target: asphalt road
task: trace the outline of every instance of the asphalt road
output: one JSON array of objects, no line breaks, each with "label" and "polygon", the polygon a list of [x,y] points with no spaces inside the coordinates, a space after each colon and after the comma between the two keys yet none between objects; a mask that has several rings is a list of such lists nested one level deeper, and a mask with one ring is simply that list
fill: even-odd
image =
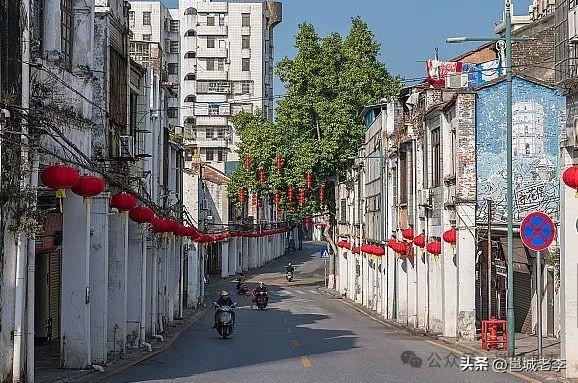
[{"label": "asphalt road", "polygon": [[[109,378],[107,382],[243,382],[260,383],[313,382],[317,383],[342,382],[354,383],[401,382],[522,382],[514,376],[486,371],[460,371],[460,357],[421,338],[379,323],[363,315],[340,301],[320,293],[316,288],[322,283],[323,263],[319,259],[317,244],[305,243],[302,251],[294,252],[275,261],[250,280],[250,287],[259,280],[264,280],[270,291],[270,305],[265,311],[251,310],[249,298],[232,295],[239,302],[235,332],[230,339],[222,340],[212,328],[213,314],[209,312],[183,333],[168,350]],[[290,284],[284,281],[283,266],[290,261],[296,266],[295,281]],[[421,366],[412,367],[415,363],[404,363],[401,358],[413,355],[421,360]],[[234,284],[226,288],[233,293]]]}]

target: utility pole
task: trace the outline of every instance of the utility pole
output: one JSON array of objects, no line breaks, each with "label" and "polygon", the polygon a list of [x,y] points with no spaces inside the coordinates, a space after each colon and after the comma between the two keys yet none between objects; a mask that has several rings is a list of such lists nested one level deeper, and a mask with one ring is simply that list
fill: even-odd
[{"label": "utility pole", "polygon": [[491,288],[492,280],[492,230],[491,226],[492,220],[492,200],[487,200],[488,213],[487,248],[487,288],[488,310],[488,315],[487,319],[491,319],[492,315],[492,286]]}]

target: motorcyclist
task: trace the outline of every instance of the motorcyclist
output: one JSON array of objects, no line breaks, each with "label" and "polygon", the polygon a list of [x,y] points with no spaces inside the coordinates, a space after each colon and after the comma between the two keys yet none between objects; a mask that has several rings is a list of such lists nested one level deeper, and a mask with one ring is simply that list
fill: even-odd
[{"label": "motorcyclist", "polygon": [[256,302],[256,295],[261,292],[265,293],[265,300],[267,304],[268,302],[268,292],[266,287],[262,281],[260,281],[258,285],[253,291],[253,301]]},{"label": "motorcyclist", "polygon": [[286,267],[286,271],[292,273],[293,275],[295,268],[290,262]]},{"label": "motorcyclist", "polygon": [[[234,304],[233,300],[232,300],[227,291],[222,291],[220,295],[218,300],[216,302],[217,305],[222,306],[220,307],[227,306],[232,307]],[[214,329],[217,327],[218,315],[218,309],[217,309],[214,316],[214,324],[212,328]],[[235,314],[232,310],[231,314],[232,316],[232,322],[234,326],[235,320]]]},{"label": "motorcyclist", "polygon": [[244,283],[243,280],[245,278],[239,277],[237,279],[236,289],[238,293],[239,292]]}]

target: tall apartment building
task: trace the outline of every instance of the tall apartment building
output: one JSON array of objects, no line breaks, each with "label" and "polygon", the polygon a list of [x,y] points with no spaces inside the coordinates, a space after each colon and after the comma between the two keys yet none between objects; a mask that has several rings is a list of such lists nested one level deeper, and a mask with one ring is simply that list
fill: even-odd
[{"label": "tall apartment building", "polygon": [[180,102],[180,125],[184,127],[184,136],[187,147],[186,160],[192,160],[193,154],[198,152],[202,161],[229,175],[238,163],[237,146],[239,140],[230,121],[230,117],[241,111],[254,112],[258,107],[265,118],[273,119],[273,29],[282,19],[282,3],[272,1],[258,2],[221,2],[206,0],[179,0],[179,9],[181,48],[180,54],[181,70],[179,75],[181,87]]}]

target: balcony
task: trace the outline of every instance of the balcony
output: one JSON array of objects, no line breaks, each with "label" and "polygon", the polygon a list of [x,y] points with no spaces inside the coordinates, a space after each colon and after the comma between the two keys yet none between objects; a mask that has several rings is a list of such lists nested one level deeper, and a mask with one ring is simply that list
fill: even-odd
[{"label": "balcony", "polygon": [[225,48],[198,48],[197,51],[197,57],[200,58],[227,58],[228,56],[228,50]]},{"label": "balcony", "polygon": [[223,137],[224,138],[219,138],[215,137],[211,138],[207,138],[203,135],[202,134],[198,134],[196,139],[195,140],[195,141],[199,146],[204,147],[214,147],[212,148],[227,147],[229,144],[229,140]]},{"label": "balcony", "polygon": [[196,118],[196,122],[197,126],[223,126],[228,125],[228,119],[227,117],[219,116],[200,116]]},{"label": "balcony", "polygon": [[234,74],[235,78],[230,80],[239,81],[247,81],[252,80],[251,73],[251,71],[239,71]]},{"label": "balcony", "polygon": [[228,11],[228,3],[226,2],[198,2],[197,5],[197,13],[227,13]]},{"label": "balcony", "polygon": [[228,30],[227,26],[214,26],[201,25],[197,26],[197,36],[227,36],[228,32]]},{"label": "balcony", "polygon": [[209,71],[203,70],[199,68],[197,71],[196,78],[198,80],[228,80],[228,71]]},{"label": "balcony", "polygon": [[197,84],[197,94],[230,94],[232,91],[232,83],[229,81],[197,81],[196,86]]}]

